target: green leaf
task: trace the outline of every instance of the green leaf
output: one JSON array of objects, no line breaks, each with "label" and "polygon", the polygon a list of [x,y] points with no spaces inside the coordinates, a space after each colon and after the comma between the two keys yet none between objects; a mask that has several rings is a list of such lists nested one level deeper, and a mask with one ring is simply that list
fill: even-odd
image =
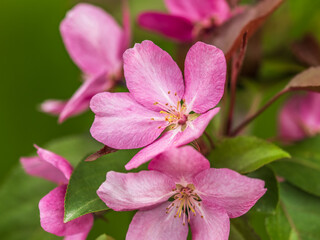
[{"label": "green leaf", "polygon": [[265,222],[267,231],[269,236],[271,240],[289,240],[291,235],[292,229],[289,222],[284,213],[282,205],[279,205],[278,209],[277,210],[274,215],[272,215],[266,218]]},{"label": "green leaf", "polygon": [[320,235],[320,198],[305,192],[287,183],[280,183],[280,196],[281,202],[279,211],[277,211],[276,215],[267,219],[266,224],[269,234],[272,240],[318,240]]},{"label": "green leaf", "polygon": [[[1,215],[0,222],[0,233],[1,239],[12,240],[27,240],[60,239],[60,238],[46,232],[40,227],[40,223],[38,205],[39,200],[55,187],[56,185],[43,179],[30,176],[26,174],[19,164],[14,169],[8,176],[6,180],[2,184],[0,190],[0,197],[1,201],[0,208]],[[85,135],[68,137],[54,141],[49,144],[44,146],[47,149],[54,151],[59,154],[74,162],[78,161],[90,152],[95,148],[99,149],[99,145],[91,138]]]},{"label": "green leaf", "polygon": [[252,210],[264,213],[266,213],[270,214],[275,213],[279,202],[279,188],[277,180],[275,175],[273,171],[269,168],[265,166],[265,167],[259,169],[253,172],[248,174],[249,177],[261,179],[265,181],[265,188],[267,188],[267,191],[262,198],[259,199],[252,209]]},{"label": "green leaf", "polygon": [[3,184],[0,190],[0,197],[1,201],[0,208],[1,215],[0,222],[0,233],[1,239],[12,240],[19,240],[23,239],[27,240],[44,239],[60,239],[46,232],[40,227],[40,223],[38,205],[39,200],[56,186],[49,182],[31,177],[26,175],[21,167],[18,164]]},{"label": "green leaf", "polygon": [[218,168],[229,168],[241,173],[246,173],[251,172],[269,163],[282,158],[288,158],[291,156],[289,154],[280,148],[273,144],[264,140],[253,137],[241,136],[242,137],[231,138],[222,140],[216,147],[208,157],[211,162],[213,167]]},{"label": "green leaf", "polygon": [[109,208],[105,204],[98,196],[96,192],[100,185],[105,181],[107,172],[109,171],[126,172],[124,165],[136,154],[137,150],[121,150],[104,156],[92,162],[81,161],[74,171],[70,179],[65,200],[65,223],[86,214],[91,213],[108,210]]},{"label": "green leaf", "polygon": [[243,218],[239,218],[231,219],[230,226],[230,233],[229,240],[260,240],[259,236],[257,235],[246,219],[242,217]]},{"label": "green leaf", "polygon": [[277,174],[283,177],[291,183],[307,192],[315,195],[320,196],[320,154],[319,150],[320,142],[320,135],[312,138],[299,142],[294,145],[287,147],[286,150],[292,155],[292,159],[283,159],[280,161],[276,162],[271,165]]},{"label": "green leaf", "polygon": [[98,240],[113,240],[115,239],[105,234],[103,234],[101,235],[97,238],[95,239]]}]

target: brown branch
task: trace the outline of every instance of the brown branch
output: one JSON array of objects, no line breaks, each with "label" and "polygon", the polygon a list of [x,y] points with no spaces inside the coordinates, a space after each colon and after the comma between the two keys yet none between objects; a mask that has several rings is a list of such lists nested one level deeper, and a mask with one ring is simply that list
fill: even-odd
[{"label": "brown branch", "polygon": [[95,153],[89,156],[84,160],[86,161],[93,161],[107,154],[118,151],[119,150],[106,146],[104,146],[104,147]]},{"label": "brown branch", "polygon": [[290,89],[285,89],[279,92],[265,104],[262,108],[252,115],[250,116],[242,123],[233,131],[230,134],[230,136],[235,136],[239,134],[246,126],[258,116],[262,113],[271,105],[281,96],[286,93],[290,91]]}]

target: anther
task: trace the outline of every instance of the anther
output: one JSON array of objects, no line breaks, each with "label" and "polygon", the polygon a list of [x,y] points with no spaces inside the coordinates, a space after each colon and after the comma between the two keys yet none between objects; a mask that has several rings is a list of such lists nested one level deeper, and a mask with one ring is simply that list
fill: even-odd
[{"label": "anther", "polygon": [[168,91],[168,94],[170,94],[170,91]]},{"label": "anther", "polygon": [[153,118],[151,118],[151,120],[156,120]]}]

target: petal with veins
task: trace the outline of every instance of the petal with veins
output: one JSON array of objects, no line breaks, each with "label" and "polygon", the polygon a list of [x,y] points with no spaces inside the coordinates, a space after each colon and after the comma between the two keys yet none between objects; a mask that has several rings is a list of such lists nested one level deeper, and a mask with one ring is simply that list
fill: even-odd
[{"label": "petal with veins", "polygon": [[155,171],[141,171],[138,173],[119,173],[111,171],[107,173],[106,180],[100,187],[97,192],[98,196],[105,202],[107,206],[117,211],[125,211],[139,209],[152,206],[163,202],[169,199],[173,195],[172,190],[175,189],[175,183],[171,179],[171,178],[162,173]]},{"label": "petal with veins", "polygon": [[153,209],[143,211],[141,210],[136,213],[131,222],[127,233],[126,240],[149,240],[153,239],[162,240],[179,240],[186,239],[188,234],[188,226],[182,224],[182,220],[178,218],[174,218],[172,214],[166,214],[166,209],[170,202],[166,202]]},{"label": "petal with veins", "polygon": [[177,182],[181,182],[191,183],[193,178],[192,177],[202,171],[206,169],[210,168],[210,164],[208,160],[200,153],[190,146],[186,146],[179,148],[174,148],[168,151],[162,153],[155,157],[150,163],[148,167],[149,169],[161,172],[171,177]]},{"label": "petal with veins", "polygon": [[104,92],[94,96],[91,101],[90,106],[95,115],[95,120],[90,130],[93,137],[100,142],[101,142],[110,147],[118,149],[129,149],[142,147],[147,145],[154,141],[161,133],[167,125],[163,117],[160,113],[149,110],[135,101],[130,93],[114,93]]},{"label": "petal with veins", "polygon": [[169,105],[176,106],[181,99],[184,93],[184,84],[181,71],[169,54],[154,44],[153,42],[146,40],[140,44],[136,44],[133,48],[127,50],[123,55],[124,61],[124,73],[128,89],[133,96],[135,100],[149,109],[158,111],[162,110],[159,106],[155,105],[156,101],[163,105],[167,104]]}]

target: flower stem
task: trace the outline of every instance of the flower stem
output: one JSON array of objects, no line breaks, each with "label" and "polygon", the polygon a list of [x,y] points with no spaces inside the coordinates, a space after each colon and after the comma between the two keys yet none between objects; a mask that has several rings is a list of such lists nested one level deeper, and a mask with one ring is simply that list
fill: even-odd
[{"label": "flower stem", "polygon": [[238,77],[242,67],[247,47],[247,34],[245,33],[242,40],[242,44],[239,51],[234,54],[232,58],[231,73],[230,94],[230,103],[228,112],[226,128],[225,131],[226,135],[229,135],[232,127],[234,109],[236,98],[236,90]]},{"label": "flower stem", "polygon": [[250,116],[242,123],[233,131],[228,135],[230,136],[235,136],[239,134],[246,126],[258,116],[262,113],[271,105],[281,96],[286,93],[290,91],[290,89],[283,89],[283,90],[279,92],[265,104],[262,108],[252,115]]},{"label": "flower stem", "polygon": [[213,141],[210,135],[205,131],[204,134],[209,142],[211,149],[211,150],[215,148],[214,142]]}]

